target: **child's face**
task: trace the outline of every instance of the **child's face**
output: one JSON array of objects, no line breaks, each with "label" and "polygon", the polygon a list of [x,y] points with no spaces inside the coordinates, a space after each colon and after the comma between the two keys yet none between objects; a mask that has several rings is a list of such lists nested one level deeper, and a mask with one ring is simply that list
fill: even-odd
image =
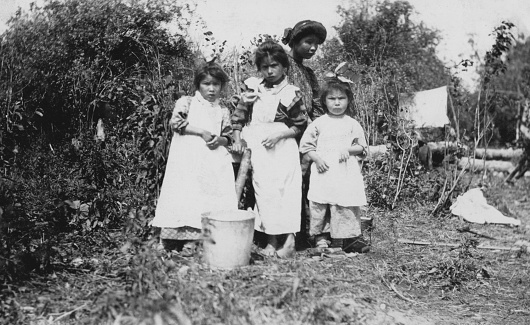
[{"label": "child's face", "polygon": [[325,99],[327,109],[330,115],[339,116],[343,115],[345,113],[348,106],[348,99],[347,95],[343,92],[339,90],[332,89],[327,95]]},{"label": "child's face", "polygon": [[202,96],[207,100],[211,102],[213,102],[219,98],[221,93],[222,83],[217,79],[209,75],[208,75],[200,82],[199,87],[199,91]]},{"label": "child's face", "polygon": [[294,44],[292,49],[296,56],[305,59],[309,59],[313,57],[317,50],[319,45],[319,38],[315,35],[308,35],[299,40],[296,44]]},{"label": "child's face", "polygon": [[283,65],[267,56],[260,64],[260,73],[262,74],[263,78],[267,80],[267,82],[274,84],[279,81],[286,72],[286,69]]}]

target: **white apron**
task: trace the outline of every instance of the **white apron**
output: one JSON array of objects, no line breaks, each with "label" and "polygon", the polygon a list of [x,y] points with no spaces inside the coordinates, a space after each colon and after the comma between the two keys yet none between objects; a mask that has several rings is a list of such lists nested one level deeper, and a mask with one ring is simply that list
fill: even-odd
[{"label": "white apron", "polygon": [[[201,213],[222,210],[237,210],[237,201],[235,191],[234,174],[231,162],[231,157],[225,147],[220,146],[214,150],[210,150],[200,136],[182,135],[175,133],[172,139],[166,170],[152,225],[158,227],[176,228],[186,226],[201,229]],[[223,112],[218,104],[213,105],[203,99],[199,100],[197,94],[191,101],[187,120],[191,126],[204,129],[216,135],[220,136]]]},{"label": "white apron", "polygon": [[308,200],[325,204],[334,204],[342,206],[361,206],[367,204],[363,178],[358,160],[352,156],[346,162],[339,162],[341,150],[350,147],[355,136],[356,132],[350,118],[346,117],[340,118],[331,118],[327,115],[321,117],[313,123],[317,123],[322,124],[318,138],[316,153],[328,164],[329,170],[323,173],[319,173],[314,162],[311,167],[310,184],[308,195]]},{"label": "white apron", "polygon": [[271,90],[261,89],[260,99],[254,103],[251,123],[243,128],[242,137],[252,151],[251,160],[253,172],[252,177],[256,200],[257,214],[255,225],[256,230],[272,235],[298,232],[300,228],[301,196],[301,186],[302,178],[297,144],[294,138],[282,139],[271,149],[266,149],[261,143],[266,137],[276,132],[288,130],[288,127],[283,123],[274,121],[280,98]]}]

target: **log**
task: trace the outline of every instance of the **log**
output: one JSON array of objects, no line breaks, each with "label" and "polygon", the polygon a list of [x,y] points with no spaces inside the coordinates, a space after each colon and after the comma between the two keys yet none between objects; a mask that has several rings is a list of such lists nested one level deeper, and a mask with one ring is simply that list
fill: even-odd
[{"label": "log", "polygon": [[475,159],[467,157],[461,157],[458,162],[458,168],[463,169],[470,170],[473,166],[474,161],[474,167],[475,171],[483,171],[485,167],[486,170],[493,171],[510,173],[515,167],[512,162],[508,161],[496,160],[488,160],[484,161],[483,159]]},{"label": "log", "polygon": [[454,152],[458,149],[463,148],[464,150],[468,150],[468,146],[458,142],[453,142],[441,141],[439,142],[428,142],[427,144],[431,150],[432,153],[443,154],[447,148],[448,153],[449,152]]},{"label": "log", "polygon": [[366,159],[376,159],[384,155],[388,152],[388,148],[387,145],[376,145],[374,146],[368,146],[368,153]]},{"label": "log", "polygon": [[[520,159],[524,151],[522,148],[515,149],[511,148],[504,149],[484,148],[476,148],[475,151],[476,158],[484,159],[489,160],[502,160],[507,161]],[[442,154],[447,150],[449,152],[453,152],[461,148],[467,151],[469,147],[457,142],[449,142],[443,141],[441,142],[429,142],[428,145],[433,153]]]},{"label": "log", "polygon": [[484,159],[489,160],[502,160],[506,161],[515,160],[519,159],[523,153],[523,148],[516,149],[510,148],[505,149],[481,148],[476,148],[475,151],[476,158]]},{"label": "log", "polygon": [[235,184],[236,196],[238,201],[240,200],[247,177],[249,169],[251,168],[251,150],[248,148],[246,148],[242,156],[240,165],[238,173],[236,179]]}]

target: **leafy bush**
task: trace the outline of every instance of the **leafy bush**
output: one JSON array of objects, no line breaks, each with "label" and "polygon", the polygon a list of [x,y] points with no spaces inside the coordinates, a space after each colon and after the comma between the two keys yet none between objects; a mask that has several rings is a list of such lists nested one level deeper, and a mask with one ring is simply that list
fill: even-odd
[{"label": "leafy bush", "polygon": [[186,9],[167,1],[148,1],[144,2],[67,0],[63,1],[46,1],[42,9],[33,5],[29,15],[16,14],[1,41],[3,66],[1,71],[0,106],[2,115],[10,118],[1,120],[3,141],[0,150],[0,163],[9,182],[4,183],[0,197],[0,206],[5,212],[0,219],[2,231],[2,256],[8,265],[2,275],[10,279],[20,268],[48,270],[57,251],[57,242],[65,232],[85,236],[99,230],[105,231],[120,227],[128,215],[136,219],[144,226],[136,229],[142,238],[148,235],[146,224],[152,212],[162,178],[171,134],[167,125],[174,101],[183,90],[188,90],[192,75],[186,72],[192,64],[191,52],[181,35],[171,35],[162,25],[176,19],[175,24],[186,24],[180,13]]}]

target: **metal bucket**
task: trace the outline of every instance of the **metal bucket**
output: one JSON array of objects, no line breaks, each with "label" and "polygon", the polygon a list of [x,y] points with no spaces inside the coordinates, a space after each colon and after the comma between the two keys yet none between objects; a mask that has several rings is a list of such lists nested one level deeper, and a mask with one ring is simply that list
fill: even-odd
[{"label": "metal bucket", "polygon": [[255,215],[253,211],[235,210],[231,211],[216,211],[202,214],[203,257],[204,262],[214,268],[227,269],[231,269],[249,264],[251,248],[254,234],[254,229]]}]

